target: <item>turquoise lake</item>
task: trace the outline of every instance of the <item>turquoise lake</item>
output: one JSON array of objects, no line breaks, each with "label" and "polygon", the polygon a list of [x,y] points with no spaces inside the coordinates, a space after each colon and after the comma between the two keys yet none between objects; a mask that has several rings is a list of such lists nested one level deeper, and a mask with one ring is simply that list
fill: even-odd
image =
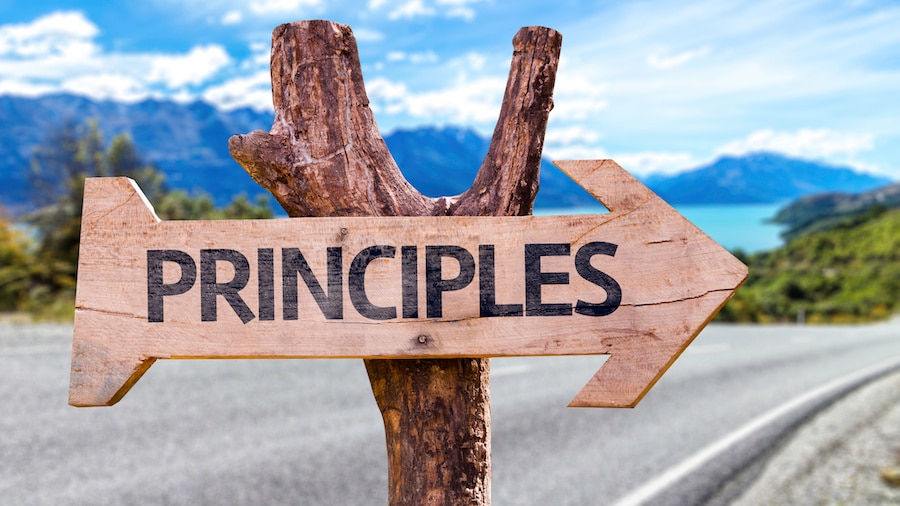
[{"label": "turquoise lake", "polygon": [[[780,234],[784,227],[766,223],[784,204],[755,204],[753,205],[706,205],[676,206],[677,210],[691,222],[720,244],[730,250],[741,248],[747,252],[755,252],[777,248],[783,244]],[[534,215],[588,214],[607,211],[600,207],[577,207],[575,208],[545,209],[534,209]]]}]

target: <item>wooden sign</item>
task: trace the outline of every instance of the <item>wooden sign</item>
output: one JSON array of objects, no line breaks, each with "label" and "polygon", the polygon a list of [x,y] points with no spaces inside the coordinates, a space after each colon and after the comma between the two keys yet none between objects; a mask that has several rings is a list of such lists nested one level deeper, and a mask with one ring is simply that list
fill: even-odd
[{"label": "wooden sign", "polygon": [[610,358],[569,405],[629,407],[637,403],[747,277],[747,268],[611,160],[557,162],[558,166],[605,204],[611,213],[593,215],[502,217],[376,217],[214,221],[160,221],[134,182],[123,177],[86,180],[79,264],[69,404],[80,406],[111,405],[118,401],[157,359],[222,358],[426,358],[608,354]]}]

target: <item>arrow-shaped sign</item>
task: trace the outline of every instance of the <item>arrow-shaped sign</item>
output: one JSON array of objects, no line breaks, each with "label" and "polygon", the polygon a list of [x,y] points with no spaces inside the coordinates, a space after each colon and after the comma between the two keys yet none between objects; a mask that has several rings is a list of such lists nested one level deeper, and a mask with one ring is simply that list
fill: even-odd
[{"label": "arrow-shaped sign", "polygon": [[69,404],[79,406],[110,405],[118,401],[157,359],[194,358],[429,358],[608,354],[609,359],[573,400],[570,406],[634,407],[746,278],[746,267],[611,160],[557,162],[561,168],[611,210],[608,214],[563,216],[306,218],[226,221],[160,221],[134,182],[123,177],[86,180],[80,250]]}]

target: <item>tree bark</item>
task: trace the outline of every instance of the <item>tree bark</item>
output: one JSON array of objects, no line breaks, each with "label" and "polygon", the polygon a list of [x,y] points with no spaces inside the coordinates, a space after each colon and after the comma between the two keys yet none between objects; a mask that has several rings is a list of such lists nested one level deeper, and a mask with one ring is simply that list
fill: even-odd
[{"label": "tree bark", "polygon": [[[303,21],[279,26],[274,30],[271,66],[275,121],[270,132],[256,131],[229,139],[230,153],[258,183],[271,192],[291,217],[309,216],[530,215],[538,188],[540,159],[561,44],[561,34],[549,28],[523,27],[513,39],[514,52],[506,91],[488,153],[471,188],[457,197],[428,198],[417,191],[403,177],[379,133],[364,87],[355,40],[349,27],[328,21]],[[489,360],[484,358],[455,359],[371,359],[365,361],[373,392],[384,419],[389,467],[389,502],[393,505],[419,504],[490,505],[490,425]]]}]

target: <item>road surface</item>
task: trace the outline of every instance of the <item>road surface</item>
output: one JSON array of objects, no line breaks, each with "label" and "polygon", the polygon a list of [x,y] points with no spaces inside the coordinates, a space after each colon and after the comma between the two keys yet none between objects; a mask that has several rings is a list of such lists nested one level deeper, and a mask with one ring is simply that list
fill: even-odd
[{"label": "road surface", "polygon": [[[338,504],[383,505],[387,503],[386,463],[382,423],[360,360],[158,361],[118,405],[107,408],[74,408],[66,405],[71,341],[71,326],[0,324],[0,504]],[[493,504],[702,504],[715,495],[722,501],[722,486],[788,429],[803,421],[808,412],[848,384],[847,376],[900,355],[900,320],[875,325],[825,327],[712,325],[703,332],[635,410],[567,409],[566,404],[603,362],[603,356],[496,359],[492,361]]]}]

